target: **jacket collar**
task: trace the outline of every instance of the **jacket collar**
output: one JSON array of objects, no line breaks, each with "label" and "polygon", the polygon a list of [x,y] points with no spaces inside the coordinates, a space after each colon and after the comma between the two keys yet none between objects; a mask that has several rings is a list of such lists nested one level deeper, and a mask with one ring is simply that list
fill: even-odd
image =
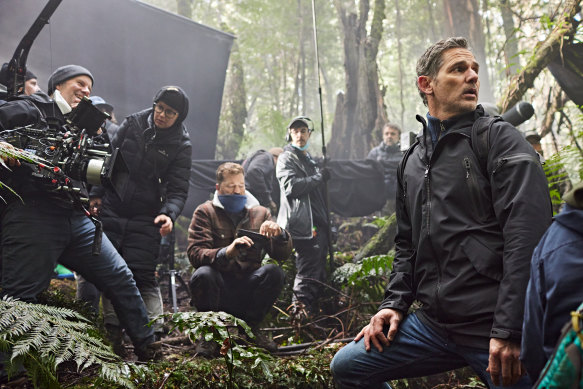
[{"label": "jacket collar", "polygon": [[[258,200],[248,191],[246,191],[245,194],[247,198],[247,199],[245,207],[246,209],[250,209],[260,205]],[[214,206],[223,209],[225,208],[219,200],[218,195],[218,191],[215,190],[212,202]]]},{"label": "jacket collar", "polygon": [[150,143],[155,139],[164,143],[172,143],[179,142],[186,130],[182,123],[178,124],[178,122],[168,129],[162,130],[156,130],[153,121],[153,108],[149,108],[133,114],[128,117],[128,120],[134,120],[137,127],[143,129],[143,135],[146,143]]},{"label": "jacket collar", "polygon": [[[479,117],[485,116],[485,111],[481,105],[478,105],[474,111],[468,112],[446,120],[438,122],[444,126],[442,137],[446,134],[451,133],[462,133],[468,136],[470,136],[472,125]],[[426,121],[425,118],[420,115],[416,115],[416,119],[422,124],[422,131],[417,136],[422,152],[422,155],[430,156],[434,150],[431,134]]]}]

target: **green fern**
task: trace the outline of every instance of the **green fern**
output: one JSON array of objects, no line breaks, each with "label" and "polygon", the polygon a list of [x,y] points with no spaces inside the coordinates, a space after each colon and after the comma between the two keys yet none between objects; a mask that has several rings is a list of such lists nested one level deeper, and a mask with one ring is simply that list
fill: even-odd
[{"label": "green fern", "polygon": [[75,362],[78,372],[94,365],[99,366],[99,376],[105,382],[113,382],[132,389],[134,384],[128,379],[128,371],[140,369],[132,364],[124,363],[113,351],[110,346],[105,345],[90,321],[73,310],[39,304],[32,304],[6,297],[0,300],[0,351],[11,353],[6,368],[9,375],[15,374],[21,366],[25,367],[28,376],[35,387],[50,388],[60,388],[56,368],[65,361]]},{"label": "green fern", "polygon": [[233,381],[233,368],[243,368],[243,362],[251,362],[253,370],[259,368],[270,383],[274,379],[268,363],[274,359],[261,349],[253,346],[243,346],[245,342],[242,336],[238,334],[238,329],[242,329],[249,338],[256,338],[245,321],[227,313],[222,312],[181,312],[163,315],[170,327],[170,331],[177,330],[183,333],[194,343],[202,339],[206,341],[214,342],[221,346],[221,353],[226,364],[229,375],[229,387],[237,386]]}]

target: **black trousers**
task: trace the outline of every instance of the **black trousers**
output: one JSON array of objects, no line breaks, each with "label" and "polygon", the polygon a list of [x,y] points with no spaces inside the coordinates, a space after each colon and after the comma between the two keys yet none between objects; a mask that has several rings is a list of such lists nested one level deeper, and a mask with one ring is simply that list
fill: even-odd
[{"label": "black trousers", "polygon": [[294,247],[296,251],[296,267],[297,271],[293,287],[294,294],[292,300],[302,302],[308,310],[313,310],[315,301],[316,302],[321,291],[322,285],[326,280],[326,260],[328,252],[328,231],[326,227],[316,227],[317,235],[311,239],[303,240],[298,239],[294,240]]},{"label": "black trousers", "polygon": [[189,284],[192,297],[192,304],[200,311],[224,311],[244,320],[251,326],[259,324],[267,313],[281,292],[284,282],[284,272],[278,265],[268,264],[250,273],[242,274],[222,273],[209,266],[203,266],[197,269],[192,276]]}]

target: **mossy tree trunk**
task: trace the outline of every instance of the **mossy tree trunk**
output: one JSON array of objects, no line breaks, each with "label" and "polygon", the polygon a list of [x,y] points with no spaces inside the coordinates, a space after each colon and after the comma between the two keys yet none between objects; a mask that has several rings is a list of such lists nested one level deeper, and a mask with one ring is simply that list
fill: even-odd
[{"label": "mossy tree trunk", "polygon": [[567,0],[560,16],[555,20],[553,29],[546,39],[536,47],[531,57],[521,72],[512,78],[509,86],[498,105],[501,108],[500,112],[504,112],[511,108],[521,100],[527,90],[533,86],[535,80],[540,73],[560,52],[562,47],[565,43],[566,38],[575,32],[577,22],[574,19],[580,9],[581,0]]},{"label": "mossy tree trunk", "polygon": [[396,234],[396,216],[394,213],[388,220],[386,224],[378,230],[358,253],[355,257],[356,261],[370,256],[387,254],[393,247]]}]

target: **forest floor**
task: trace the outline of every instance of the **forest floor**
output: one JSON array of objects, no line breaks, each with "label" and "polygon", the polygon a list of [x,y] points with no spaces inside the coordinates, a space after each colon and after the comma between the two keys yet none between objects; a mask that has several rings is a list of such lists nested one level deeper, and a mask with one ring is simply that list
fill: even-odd
[{"label": "forest floor", "polygon": [[[156,357],[154,362],[139,364],[128,339],[124,344],[126,354],[123,360],[147,367],[147,373],[133,379],[137,388],[228,388],[232,387],[249,388],[335,388],[328,367],[333,356],[345,343],[350,341],[376,310],[386,280],[384,276],[364,280],[360,287],[356,285],[350,290],[343,287],[346,277],[334,275],[328,284],[322,286],[322,293],[319,310],[312,317],[298,321],[292,319],[287,309],[291,300],[291,290],[295,269],[292,261],[281,264],[287,276],[284,290],[261,326],[261,331],[278,343],[278,350],[266,356],[263,364],[258,362],[262,354],[254,361],[234,364],[231,372],[223,356],[208,359],[200,355],[197,343],[178,331],[167,333],[156,343]],[[433,376],[390,382],[394,389],[445,389],[486,388],[468,368]],[[346,221],[339,224],[340,235],[337,244],[334,268],[351,261],[355,253],[374,233],[375,229],[369,225],[363,227],[363,222]],[[74,365],[64,364],[58,370],[60,386],[66,388],[122,387],[118,385],[105,386],[97,378],[97,370],[89,368],[79,372]],[[49,293],[58,293],[61,299],[73,299],[75,294],[75,282],[71,280],[52,280]],[[159,281],[163,297],[165,312],[172,313],[174,309],[169,288],[169,276],[163,264],[160,270]],[[191,312],[190,301],[186,287],[177,279],[177,312]],[[176,258],[176,268],[186,285],[192,270],[184,256],[179,254]],[[2,384],[0,388],[33,388],[31,381],[24,379],[11,384]],[[100,318],[95,318],[96,325],[104,333]]]}]

